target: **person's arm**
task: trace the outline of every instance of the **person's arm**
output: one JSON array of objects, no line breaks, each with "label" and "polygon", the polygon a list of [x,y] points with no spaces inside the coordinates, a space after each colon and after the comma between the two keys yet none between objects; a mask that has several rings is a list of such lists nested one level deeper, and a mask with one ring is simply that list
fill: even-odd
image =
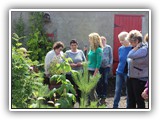
[{"label": "person's arm", "polygon": [[110,63],[109,61],[110,65],[109,67],[111,67],[113,63],[113,52],[111,46],[109,48],[109,53]]},{"label": "person's arm", "polygon": [[82,50],[80,50],[80,53],[82,58],[82,62],[78,62],[77,65],[77,67],[80,67],[84,65],[81,63],[86,61],[86,60],[85,56]]},{"label": "person's arm", "polygon": [[148,80],[145,86],[146,87],[142,93],[141,95],[144,99],[148,99],[148,84],[149,86]]},{"label": "person's arm", "polygon": [[148,54],[147,48],[144,47],[140,48],[136,47],[132,49],[128,54],[128,58],[135,59],[139,58],[144,57]]},{"label": "person's arm", "polygon": [[46,57],[45,58],[45,72],[48,72],[49,66],[50,68],[50,63],[51,63],[55,55],[54,53],[50,54],[52,53],[47,53]]},{"label": "person's arm", "polygon": [[99,71],[99,69],[97,67],[94,72],[93,76],[97,76],[96,75]]},{"label": "person's arm", "polygon": [[[77,67],[77,64],[76,64],[72,62],[69,63],[72,68]],[[71,52],[67,51],[65,52],[66,58],[69,58],[69,53]],[[72,59],[71,56],[70,58]]]},{"label": "person's arm", "polygon": [[101,65],[102,60],[102,56],[103,52],[101,48],[97,48],[96,53],[96,58],[97,64],[96,62],[96,67],[95,71],[93,75],[95,76],[98,72]]},{"label": "person's arm", "polygon": [[83,51],[81,51],[82,55],[83,62],[87,61],[86,60],[86,58]]},{"label": "person's arm", "polygon": [[148,94],[148,91],[149,83],[148,80],[145,86],[146,88],[145,92],[146,90],[146,94]]},{"label": "person's arm", "polygon": [[141,95],[143,99],[146,99],[144,100],[148,99],[148,95],[146,91],[148,89],[145,89],[142,93]]},{"label": "person's arm", "polygon": [[69,54],[68,51],[68,49],[64,54],[66,58],[70,57],[67,55]]},{"label": "person's arm", "polygon": [[78,65],[74,63],[70,63],[70,66],[73,67],[77,67]]}]

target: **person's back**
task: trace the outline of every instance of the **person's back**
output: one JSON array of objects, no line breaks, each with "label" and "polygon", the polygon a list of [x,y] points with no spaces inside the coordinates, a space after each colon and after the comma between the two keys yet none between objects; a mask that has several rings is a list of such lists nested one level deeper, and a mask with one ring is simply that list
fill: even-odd
[{"label": "person's back", "polygon": [[108,67],[106,66],[110,65],[110,68],[113,62],[113,55],[111,46],[106,44],[106,45],[103,49],[103,53],[102,60],[101,67]]},{"label": "person's back", "polygon": [[89,70],[93,70],[93,72],[96,68],[100,68],[102,59],[102,48],[98,47],[94,52],[94,50],[90,50],[88,54],[88,62],[89,60],[88,68]]}]

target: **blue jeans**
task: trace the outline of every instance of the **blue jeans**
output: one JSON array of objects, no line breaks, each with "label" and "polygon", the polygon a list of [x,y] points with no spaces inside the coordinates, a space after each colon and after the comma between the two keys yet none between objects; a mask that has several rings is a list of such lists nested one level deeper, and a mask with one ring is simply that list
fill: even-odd
[{"label": "blue jeans", "polygon": [[[122,86],[124,82],[126,87],[127,78],[127,74],[122,74],[116,73],[116,79],[115,88],[115,92],[114,101],[113,108],[118,108],[119,102],[120,101]],[[127,108],[128,106],[128,94],[127,96]],[[126,88],[126,95],[127,93],[127,86]]]},{"label": "blue jeans", "polygon": [[108,76],[110,71],[110,67],[102,68],[102,66],[99,70],[99,71],[101,75],[101,77],[97,85],[96,91],[97,91],[98,96],[102,98],[103,97],[104,99],[107,95],[107,91],[108,81]]}]

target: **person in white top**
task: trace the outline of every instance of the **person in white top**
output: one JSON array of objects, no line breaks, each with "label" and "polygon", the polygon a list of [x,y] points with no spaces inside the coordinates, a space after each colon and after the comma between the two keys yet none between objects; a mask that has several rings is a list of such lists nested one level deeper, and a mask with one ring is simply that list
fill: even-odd
[{"label": "person in white top", "polygon": [[64,47],[64,45],[61,41],[57,41],[59,42],[54,43],[53,48],[54,49],[50,51],[46,54],[45,59],[45,63],[44,67],[45,69],[45,73],[46,77],[49,77],[50,75],[48,70],[50,66],[50,64],[53,60],[58,59],[60,63],[61,61],[62,63],[62,59],[61,56],[63,55],[63,51],[62,51]]}]

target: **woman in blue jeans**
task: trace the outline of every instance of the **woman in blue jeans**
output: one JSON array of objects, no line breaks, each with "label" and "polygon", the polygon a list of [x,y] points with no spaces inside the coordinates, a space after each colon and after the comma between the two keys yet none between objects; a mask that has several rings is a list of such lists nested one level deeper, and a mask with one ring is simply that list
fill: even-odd
[{"label": "woman in blue jeans", "polygon": [[[118,108],[119,102],[120,100],[122,87],[123,83],[126,83],[127,79],[127,73],[128,69],[126,68],[128,68],[127,61],[127,56],[129,52],[132,48],[129,44],[129,43],[130,42],[125,39],[128,34],[128,32],[122,32],[118,35],[119,41],[122,45],[123,46],[119,47],[119,62],[118,66],[116,70],[116,75],[115,90],[114,101],[113,108]],[[128,102],[128,98],[127,96],[127,100]],[[128,103],[127,101],[127,105],[128,107]]]},{"label": "woman in blue jeans", "polygon": [[107,44],[107,40],[106,37],[102,36],[101,37],[103,47],[103,51],[102,60],[101,66],[99,70],[99,71],[101,75],[101,77],[97,85],[97,89],[96,87],[97,93],[99,98],[106,98],[107,96],[108,79],[108,78],[110,71],[110,69],[112,65],[113,61],[113,54],[111,46]]}]

